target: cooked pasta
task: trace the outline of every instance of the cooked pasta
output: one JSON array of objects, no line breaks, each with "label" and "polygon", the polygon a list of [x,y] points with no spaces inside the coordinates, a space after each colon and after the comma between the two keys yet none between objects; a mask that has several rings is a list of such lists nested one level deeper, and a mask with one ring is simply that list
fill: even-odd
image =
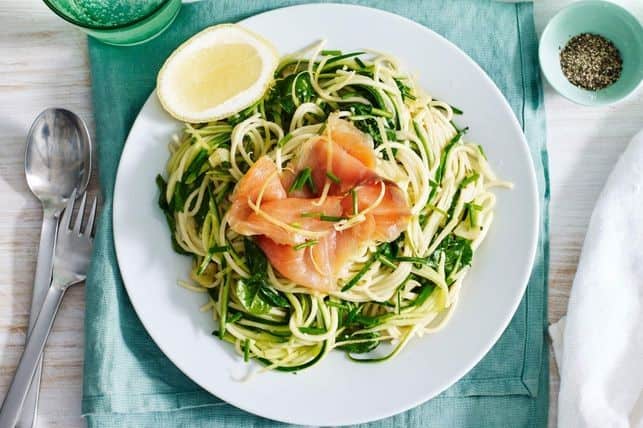
[{"label": "cooked pasta", "polygon": [[[166,213],[175,251],[192,256],[194,260],[190,283],[183,286],[208,292],[209,301],[204,307],[218,324],[217,337],[232,344],[243,358],[259,360],[272,370],[295,371],[311,366],[333,349],[344,350],[351,359],[361,362],[381,361],[398,354],[410,339],[435,331],[445,324],[457,304],[459,292],[475,252],[492,224],[495,197],[490,188],[511,185],[496,178],[481,147],[465,139],[467,128],[458,128],[453,119],[462,112],[424,92],[391,55],[369,52],[324,51],[322,42],[283,59],[276,72],[274,84],[259,102],[227,119],[204,124],[186,124],[183,133],[171,143],[165,178],[157,177],[161,193],[159,203]],[[329,138],[329,117],[346,120],[371,138],[376,157],[374,172],[385,182],[395,183],[403,194],[411,214],[401,234],[392,242],[369,240],[351,259],[328,290],[318,290],[292,281],[275,269],[252,238],[238,234],[230,225],[232,198],[237,184],[262,156],[273,161],[279,174],[284,174],[308,142],[316,138]],[[294,249],[308,252],[324,234],[318,231],[304,231],[296,224],[266,219],[287,232],[290,227],[307,238]],[[363,221],[367,209],[360,214],[355,207],[354,215],[334,220],[335,231],[348,230]],[[320,205],[337,178],[330,171],[319,201]],[[263,188],[258,199],[247,201],[251,210],[261,214]]]}]

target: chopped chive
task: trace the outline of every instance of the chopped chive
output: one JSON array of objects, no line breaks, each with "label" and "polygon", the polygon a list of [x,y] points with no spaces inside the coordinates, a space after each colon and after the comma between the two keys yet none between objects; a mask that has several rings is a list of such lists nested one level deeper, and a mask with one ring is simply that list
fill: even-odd
[{"label": "chopped chive", "polygon": [[321,221],[334,222],[338,222],[346,219],[346,217],[338,216],[332,216],[321,214],[319,217]]},{"label": "chopped chive", "polygon": [[215,246],[211,246],[199,267],[197,271],[197,275],[202,275],[205,271],[212,258],[215,253],[225,252],[229,249],[227,245],[223,246]]},{"label": "chopped chive", "polygon": [[337,308],[338,309],[347,310],[351,309],[345,304],[341,303],[330,300],[330,301],[327,302],[327,305],[333,307]]},{"label": "chopped chive", "polygon": [[435,211],[441,214],[442,216],[447,217],[448,217],[448,213],[438,207],[431,204],[429,204],[425,205],[433,211]]},{"label": "chopped chive", "polygon": [[481,145],[477,145],[479,151],[485,160],[487,159],[487,157]]},{"label": "chopped chive", "polygon": [[428,298],[432,293],[435,288],[436,287],[431,284],[426,284],[422,289],[412,304],[414,306],[421,306]]},{"label": "chopped chive", "polygon": [[233,324],[237,321],[241,319],[242,317],[241,313],[237,312],[228,318],[227,323],[228,324]]},{"label": "chopped chive", "polygon": [[302,217],[307,218],[318,218],[321,214],[322,213],[314,212],[303,212],[299,215]]},{"label": "chopped chive", "polygon": [[309,240],[295,246],[292,248],[296,251],[298,251],[307,247],[313,246],[317,244],[319,242],[316,240]]},{"label": "chopped chive", "polygon": [[226,329],[228,302],[229,296],[229,292],[231,280],[231,274],[227,274],[226,277],[221,294],[220,309],[219,308],[220,316],[219,338],[223,340],[225,335]]},{"label": "chopped chive", "polygon": [[482,206],[476,204],[470,203],[466,204],[468,211],[469,223],[471,227],[476,227],[478,222],[477,221],[477,213],[481,211],[482,210]]},{"label": "chopped chive", "polygon": [[342,54],[341,50],[322,50],[321,53],[322,56],[335,56],[340,55]]},{"label": "chopped chive", "polygon": [[473,173],[465,177],[460,184],[460,187],[464,187],[471,183],[476,181],[479,177],[479,174],[476,172]]},{"label": "chopped chive", "polygon": [[299,172],[292,184],[288,192],[292,192],[296,190],[303,190],[304,185],[308,185],[313,192],[316,191],[314,183],[312,179],[312,171],[310,167],[307,167]]},{"label": "chopped chive", "polygon": [[396,261],[405,262],[410,262],[420,264],[429,264],[430,262],[426,259],[419,257],[400,256],[395,258]]},{"label": "chopped chive", "polygon": [[375,261],[382,253],[386,247],[386,245],[381,245],[375,253],[373,253],[369,259],[359,271],[341,288],[341,291],[344,292],[350,289],[356,285],[359,281],[368,271],[372,265]]},{"label": "chopped chive", "polygon": [[379,258],[380,262],[388,267],[392,269],[397,269],[397,265],[396,265],[387,257],[383,255],[380,255]]},{"label": "chopped chive", "polygon": [[469,127],[464,127],[466,128],[459,129],[455,128],[457,129],[457,133],[456,134],[450,141],[451,144],[455,143],[459,141],[463,135],[467,133],[469,129]]},{"label": "chopped chive", "polygon": [[459,115],[463,114],[463,111],[458,108],[454,106],[450,106],[452,111],[455,115]]},{"label": "chopped chive", "polygon": [[370,110],[371,114],[378,116],[389,118],[393,118],[394,117],[393,113],[374,107],[373,106]]},{"label": "chopped chive", "polygon": [[332,181],[337,184],[340,184],[341,180],[331,171],[327,171],[326,174],[327,177]]},{"label": "chopped chive", "polygon": [[358,57],[354,57],[355,61],[361,68],[367,68],[366,64]]},{"label": "chopped chive", "polygon": [[327,61],[326,64],[327,65],[337,62],[364,54],[366,52],[354,52],[350,53],[342,54],[335,56],[334,56]]},{"label": "chopped chive", "polygon": [[357,192],[355,188],[351,189],[352,202],[353,208],[353,213],[354,215],[358,215],[358,205]]},{"label": "chopped chive", "polygon": [[351,91],[352,92],[347,92],[341,95],[341,98],[344,99],[355,97],[360,97],[362,96],[360,93]]},{"label": "chopped chive", "polygon": [[398,315],[401,313],[401,288],[403,287],[399,286],[397,292],[397,311],[396,311]]},{"label": "chopped chive", "polygon": [[282,138],[277,142],[278,147],[282,147],[289,141],[293,138],[293,134],[289,133]]},{"label": "chopped chive", "polygon": [[322,135],[323,133],[326,129],[327,124],[328,123],[324,122],[318,131],[318,135]]},{"label": "chopped chive", "polygon": [[310,327],[299,327],[300,332],[307,334],[318,335],[327,333],[327,329],[320,327],[308,326]]},{"label": "chopped chive", "polygon": [[249,347],[250,343],[249,339],[245,339],[243,348],[244,356],[244,362],[248,362],[249,360]]}]

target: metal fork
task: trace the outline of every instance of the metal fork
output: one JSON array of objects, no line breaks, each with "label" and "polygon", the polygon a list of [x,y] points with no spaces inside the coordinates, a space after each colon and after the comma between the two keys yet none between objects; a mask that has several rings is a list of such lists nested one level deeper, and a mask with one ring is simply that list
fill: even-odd
[{"label": "metal fork", "polygon": [[73,209],[76,198],[75,189],[69,199],[59,226],[53,266],[53,274],[51,284],[27,342],[7,394],[0,410],[0,428],[12,428],[16,425],[31,382],[65,292],[70,286],[84,281],[88,269],[93,241],[93,232],[96,215],[97,201],[94,197],[85,228],[81,230],[85,213],[87,194],[83,193],[82,200],[72,229],[71,225]]}]

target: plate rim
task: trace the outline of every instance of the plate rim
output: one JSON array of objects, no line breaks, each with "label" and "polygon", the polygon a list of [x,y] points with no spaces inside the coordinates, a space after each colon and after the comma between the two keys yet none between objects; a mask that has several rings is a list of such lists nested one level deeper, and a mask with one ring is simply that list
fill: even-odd
[{"label": "plate rim", "polygon": [[[324,425],[343,425],[367,423],[383,419],[412,409],[432,399],[456,383],[481,361],[496,343],[508,326],[525,294],[536,258],[541,226],[541,218],[539,194],[534,163],[524,132],[506,98],[491,78],[478,63],[459,47],[445,37],[430,28],[403,16],[385,10],[361,5],[337,3],[309,3],[271,9],[245,18],[234,23],[244,25],[249,21],[262,18],[273,13],[283,13],[287,10],[294,11],[301,9],[327,8],[349,10],[361,10],[365,12],[383,15],[398,21],[403,25],[413,26],[440,39],[465,60],[490,84],[490,88],[500,97],[502,107],[509,116],[511,124],[520,134],[520,149],[530,161],[527,174],[529,187],[533,195],[532,202],[532,213],[534,220],[534,227],[530,237],[528,263],[522,274],[520,290],[516,295],[502,322],[496,330],[493,336],[478,352],[468,365],[464,365],[458,373],[448,382],[444,382],[433,392],[426,394],[418,394],[417,398],[400,407],[395,411],[379,412],[376,408],[366,417],[347,417],[343,414],[330,420],[333,422]],[[190,376],[181,364],[174,360],[153,334],[145,319],[139,316],[138,302],[131,298],[130,291],[121,268],[121,259],[117,235],[117,224],[116,215],[119,190],[124,185],[120,181],[122,161],[125,157],[132,132],[141,118],[141,114],[156,95],[156,88],[154,88],[140,109],[127,135],[118,165],[113,190],[111,222],[116,260],[123,284],[137,317],[150,337],[163,353],[183,374],[210,394],[226,403],[252,414],[273,420],[292,424],[309,425],[311,421],[288,415],[272,414],[233,399],[226,398],[225,393],[218,390],[216,394],[194,377]]]}]

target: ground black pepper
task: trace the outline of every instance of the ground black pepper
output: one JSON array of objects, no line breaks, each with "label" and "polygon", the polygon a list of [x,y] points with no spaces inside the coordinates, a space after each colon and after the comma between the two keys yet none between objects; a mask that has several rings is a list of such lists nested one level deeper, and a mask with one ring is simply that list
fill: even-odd
[{"label": "ground black pepper", "polygon": [[611,41],[599,35],[586,33],[572,37],[560,53],[560,61],[562,70],[567,79],[576,86],[593,91],[599,90],[611,85],[619,79],[622,69],[622,59],[619,51]]}]

